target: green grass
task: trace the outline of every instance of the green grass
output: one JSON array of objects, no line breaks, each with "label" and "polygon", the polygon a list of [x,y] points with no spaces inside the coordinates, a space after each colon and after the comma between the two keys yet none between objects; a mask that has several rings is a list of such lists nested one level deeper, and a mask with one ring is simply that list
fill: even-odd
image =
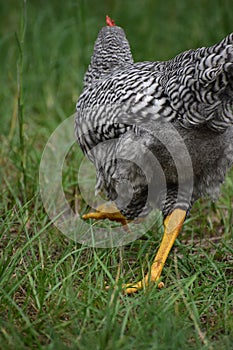
[{"label": "green grass", "polygon": [[[26,8],[27,14],[24,21],[22,1],[11,0],[0,3],[1,22],[0,55],[2,82],[0,86],[1,149],[0,156],[1,191],[0,216],[0,349],[152,349],[208,349],[229,350],[233,348],[233,280],[232,275],[233,251],[232,247],[233,237],[232,199],[233,195],[233,171],[229,173],[218,201],[213,205],[205,199],[196,203],[179,239],[169,257],[162,276],[166,288],[159,290],[152,288],[127,298],[117,289],[104,290],[104,285],[115,280],[118,273],[120,283],[138,279],[148,268],[161,239],[162,228],[160,222],[142,238],[123,248],[103,249],[87,248],[70,240],[53,226],[46,214],[39,193],[38,170],[44,146],[53,130],[75,110],[75,104],[81,91],[83,75],[87,67],[98,30],[104,25],[105,14],[112,16],[126,31],[136,60],[167,59],[186,49],[213,44],[232,31],[233,15],[231,1],[224,0],[202,1],[143,1],[97,1],[28,1]],[[67,158],[63,171],[63,183],[67,198],[73,207],[79,200],[77,190],[76,169],[81,153],[74,147]],[[23,37],[24,24],[27,29]]]}]

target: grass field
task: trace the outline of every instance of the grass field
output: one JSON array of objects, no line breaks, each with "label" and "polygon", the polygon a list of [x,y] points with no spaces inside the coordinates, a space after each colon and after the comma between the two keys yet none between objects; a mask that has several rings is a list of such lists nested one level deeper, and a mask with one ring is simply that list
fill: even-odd
[{"label": "grass field", "polygon": [[[75,111],[75,104],[81,91],[83,75],[87,67],[98,30],[104,25],[105,15],[109,14],[127,33],[135,60],[157,60],[168,59],[185,49],[214,44],[232,31],[233,15],[231,0],[141,1],[105,0],[29,1],[23,7],[23,1],[11,0],[0,3],[0,47],[1,80],[0,91],[0,138],[1,142],[0,157],[1,191],[0,216],[0,349],[57,349],[109,349],[149,349],[154,350],[201,349],[232,350],[233,344],[233,171],[229,173],[218,200],[214,205],[205,198],[195,204],[182,232],[169,257],[162,276],[166,288],[160,289],[152,288],[127,298],[116,288],[104,289],[105,282],[112,284],[119,272],[119,282],[127,282],[139,279],[148,268],[161,239],[162,229],[161,221],[141,238],[122,248],[102,249],[88,248],[69,239],[53,226],[45,212],[39,192],[38,170],[44,146],[54,129]],[[63,168],[63,183],[68,201],[73,205],[77,191],[77,169],[80,152],[76,146],[68,156]]]}]

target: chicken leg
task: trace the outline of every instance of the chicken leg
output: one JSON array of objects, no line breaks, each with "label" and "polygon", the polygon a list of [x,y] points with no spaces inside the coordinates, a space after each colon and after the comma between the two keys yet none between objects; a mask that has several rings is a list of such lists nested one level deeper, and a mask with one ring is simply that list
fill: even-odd
[{"label": "chicken leg", "polygon": [[[161,244],[152,264],[151,269],[144,278],[140,281],[136,283],[129,283],[122,286],[124,293],[129,294],[135,293],[139,290],[148,286],[151,282],[156,283],[160,277],[165,263],[169,253],[181,229],[186,216],[186,211],[181,209],[175,209],[172,213],[165,218],[164,223],[164,233],[163,238]],[[121,222],[123,225],[127,225],[127,219],[120,213],[115,204],[110,202],[97,207],[97,212],[94,212],[83,215],[83,219],[94,219],[99,220],[108,218],[109,220]],[[158,284],[159,288],[163,287],[163,281]]]},{"label": "chicken leg", "polygon": [[[134,293],[143,288],[148,286],[150,282],[154,282],[154,283],[158,281],[160,277],[165,263],[169,253],[181,229],[186,216],[186,211],[179,209],[175,209],[164,221],[164,233],[163,238],[161,244],[152,264],[150,272],[140,281],[136,283],[123,285],[124,293],[129,294]],[[159,288],[163,287],[164,284],[161,281],[158,285]]]},{"label": "chicken leg", "polygon": [[96,212],[91,212],[87,214],[85,214],[81,217],[85,220],[88,219],[92,219],[99,220],[108,219],[112,221],[120,222],[123,226],[126,225],[127,225],[128,221],[120,212],[114,203],[115,202],[108,202],[101,205],[96,208]]}]

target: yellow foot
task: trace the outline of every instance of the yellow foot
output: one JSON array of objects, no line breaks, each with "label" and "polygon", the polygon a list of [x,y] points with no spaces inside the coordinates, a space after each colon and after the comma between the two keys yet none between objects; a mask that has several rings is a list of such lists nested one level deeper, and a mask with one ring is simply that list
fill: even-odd
[{"label": "yellow foot", "polygon": [[[130,284],[130,283],[123,285],[122,288],[124,294],[133,294],[139,291],[139,290],[147,288],[151,282],[155,283],[157,282],[159,278],[157,278],[154,280],[153,281],[148,279],[149,278],[146,278],[134,284]],[[164,287],[164,283],[162,281],[158,283],[157,287],[160,289],[161,289]]]},{"label": "yellow foot", "polygon": [[[139,290],[147,288],[151,282],[155,283],[157,282],[159,278],[155,278],[157,279],[152,281],[148,279],[148,274],[144,279],[136,283],[132,283],[124,284],[122,286],[122,290],[124,294],[133,294],[139,291]],[[157,287],[160,289],[161,289],[164,287],[164,283],[162,281],[158,283]],[[106,286],[105,289],[108,290],[110,289],[110,286]]]},{"label": "yellow foot", "polygon": [[105,204],[103,204],[101,205],[96,208],[96,212],[91,212],[87,214],[85,214],[81,217],[85,220],[88,219],[92,219],[99,220],[108,219],[112,221],[120,222],[123,225],[127,225],[128,221],[119,211],[115,204],[113,202],[109,202]]},{"label": "yellow foot", "polygon": [[[180,231],[186,216],[186,211],[179,209],[175,209],[164,221],[164,233],[163,238],[161,244],[152,264],[150,272],[140,281],[136,283],[129,283],[122,286],[125,294],[131,294],[136,292],[141,289],[146,288],[151,283],[157,283],[160,278],[163,268],[169,253]],[[163,281],[158,283],[158,288],[162,288],[164,285]]]}]

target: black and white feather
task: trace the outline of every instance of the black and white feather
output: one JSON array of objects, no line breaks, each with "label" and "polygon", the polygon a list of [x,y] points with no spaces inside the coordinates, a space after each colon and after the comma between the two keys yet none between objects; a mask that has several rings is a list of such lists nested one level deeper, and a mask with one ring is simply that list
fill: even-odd
[{"label": "black and white feather", "polygon": [[90,64],[84,79],[84,89],[78,101],[75,122],[75,129],[79,145],[86,156],[95,164],[97,176],[96,191],[104,190],[110,200],[114,201],[122,213],[128,218],[133,219],[147,214],[154,207],[160,208],[165,216],[178,207],[189,210],[195,200],[206,195],[216,198],[227,171],[233,162],[233,32],[219,43],[211,47],[187,51],[166,62],[134,62],[124,30],[116,26],[106,26],[99,32]]}]

